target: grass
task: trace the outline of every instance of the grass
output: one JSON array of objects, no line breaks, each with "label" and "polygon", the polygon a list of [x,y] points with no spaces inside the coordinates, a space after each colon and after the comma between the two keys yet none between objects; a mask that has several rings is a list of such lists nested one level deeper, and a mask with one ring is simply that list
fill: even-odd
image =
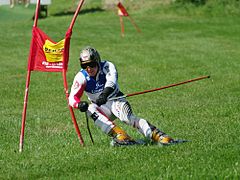
[{"label": "grass", "polygon": [[[239,71],[240,67],[239,59],[240,53],[240,21],[238,16],[215,16],[198,13],[188,13],[184,10],[164,9],[159,5],[155,5],[152,10],[148,7],[129,12],[143,32],[139,35],[129,21],[125,17],[125,37],[121,38],[118,18],[113,11],[101,11],[79,15],[73,30],[70,52],[70,59],[68,73],[68,81],[70,86],[74,76],[79,69],[78,57],[80,49],[89,44],[97,48],[103,59],[108,59],[116,64],[119,72],[119,83],[123,92],[128,93],[140,91],[181,81],[204,75],[211,75],[211,79],[177,87],[170,89],[129,98],[135,114],[147,119],[175,138],[191,140],[191,142],[175,146],[164,147],[152,146],[117,148],[110,147],[109,143],[110,139],[90,122],[95,145],[91,145],[86,128],[85,118],[83,114],[75,112],[86,146],[80,147],[66,104],[61,74],[33,72],[31,78],[31,82],[27,113],[27,117],[24,152],[20,154],[18,148],[25,84],[27,61],[31,37],[32,18],[34,7],[26,8],[17,5],[14,9],[4,6],[0,6],[1,89],[0,162],[0,179],[172,179],[239,179],[240,173],[239,141],[240,95],[239,87],[240,79]],[[72,15],[54,16],[58,9],[51,7],[50,11],[51,17],[39,20],[38,26],[49,35],[53,40],[58,41],[62,39],[71,20]],[[134,138],[143,138],[136,131],[117,121]],[[65,7],[57,5],[61,9]]]}]

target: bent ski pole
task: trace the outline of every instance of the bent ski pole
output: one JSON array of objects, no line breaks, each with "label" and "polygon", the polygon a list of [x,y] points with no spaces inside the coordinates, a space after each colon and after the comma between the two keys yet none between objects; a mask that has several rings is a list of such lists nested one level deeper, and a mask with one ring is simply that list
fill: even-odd
[{"label": "bent ski pole", "polygon": [[111,98],[108,100],[114,100],[122,98],[124,98],[137,95],[143,94],[147,93],[161,90],[176,86],[177,86],[188,83],[204,79],[209,78],[210,78],[209,74],[208,76],[203,76],[196,78],[184,81],[178,83],[172,84],[165,86],[164,86],[157,88],[152,89],[139,92],[132,93],[121,96]]},{"label": "bent ski pole", "polygon": [[88,113],[91,113],[89,112],[85,112],[85,115],[87,124],[87,128],[91,141],[93,145],[94,143],[94,142],[90,129],[89,124]]}]

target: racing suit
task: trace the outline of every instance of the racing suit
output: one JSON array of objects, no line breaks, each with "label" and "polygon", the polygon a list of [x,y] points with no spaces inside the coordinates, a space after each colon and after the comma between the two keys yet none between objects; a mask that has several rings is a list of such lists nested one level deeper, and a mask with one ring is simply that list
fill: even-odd
[{"label": "racing suit", "polygon": [[133,114],[131,107],[128,101],[124,98],[119,99],[115,100],[109,100],[104,104],[99,107],[96,103],[95,103],[99,95],[103,92],[104,88],[109,87],[113,88],[115,90],[107,97],[109,98],[124,95],[119,89],[118,80],[118,75],[117,71],[115,67],[112,62],[106,61],[102,61],[99,63],[98,72],[96,77],[89,76],[85,69],[81,69],[75,76],[69,97],[69,105],[74,108],[78,108],[78,103],[81,102],[81,98],[84,90],[88,98],[91,103],[88,108],[88,114],[94,121],[95,125],[99,127],[104,133],[108,134],[115,125],[114,124],[113,120],[117,118],[121,120],[121,121],[138,129],[138,131],[146,137],[146,138],[151,139],[153,126],[144,119],[138,117]]}]

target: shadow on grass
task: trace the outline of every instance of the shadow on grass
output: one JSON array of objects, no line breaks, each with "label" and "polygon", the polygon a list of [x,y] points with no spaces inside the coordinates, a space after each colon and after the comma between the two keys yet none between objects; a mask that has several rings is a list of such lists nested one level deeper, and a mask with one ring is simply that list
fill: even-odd
[{"label": "shadow on grass", "polygon": [[[84,14],[91,13],[100,12],[104,11],[102,8],[98,7],[96,8],[84,9],[79,12],[79,14]],[[52,14],[52,16],[62,16],[73,15],[75,14],[75,10],[66,10],[68,11],[57,12],[59,13]]]}]

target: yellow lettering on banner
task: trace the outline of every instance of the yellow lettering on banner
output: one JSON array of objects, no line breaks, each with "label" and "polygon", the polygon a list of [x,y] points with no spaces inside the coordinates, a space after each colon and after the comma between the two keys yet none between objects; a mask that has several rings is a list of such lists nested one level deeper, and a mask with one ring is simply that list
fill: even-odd
[{"label": "yellow lettering on banner", "polygon": [[63,59],[63,54],[65,39],[62,40],[57,43],[52,43],[51,41],[47,40],[46,40],[44,45],[43,48],[44,53],[46,57],[46,61],[49,62],[61,62]]}]

